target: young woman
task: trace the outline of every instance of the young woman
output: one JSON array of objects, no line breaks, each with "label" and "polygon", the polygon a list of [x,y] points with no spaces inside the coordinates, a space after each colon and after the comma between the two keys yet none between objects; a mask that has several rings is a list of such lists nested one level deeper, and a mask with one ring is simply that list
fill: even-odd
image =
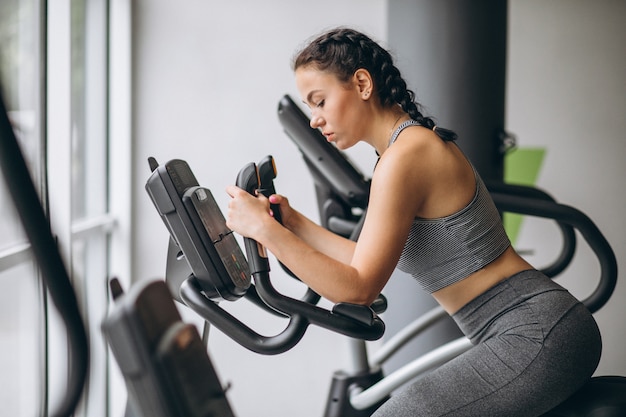
[{"label": "young woman", "polygon": [[[333,302],[370,304],[382,290],[396,267],[409,273],[443,306],[474,345],[472,349],[422,378],[394,396],[375,413],[375,417],[428,416],[526,417],[542,415],[572,394],[592,375],[599,361],[601,346],[599,331],[589,311],[567,291],[530,266],[510,245],[495,207],[479,175],[455,143],[455,133],[436,126],[430,118],[424,117],[387,51],[364,34],[341,27],[318,36],[296,56],[293,64],[297,87],[304,103],[311,109],[311,126],[318,129],[340,149],[346,149],[361,141],[371,144],[380,157],[372,177],[370,198],[366,218],[357,243],[328,232],[291,207],[284,196],[254,197],[234,186],[226,188],[230,197],[227,225],[236,232],[259,241],[312,289]],[[280,204],[284,227],[272,218],[269,202]]]}]

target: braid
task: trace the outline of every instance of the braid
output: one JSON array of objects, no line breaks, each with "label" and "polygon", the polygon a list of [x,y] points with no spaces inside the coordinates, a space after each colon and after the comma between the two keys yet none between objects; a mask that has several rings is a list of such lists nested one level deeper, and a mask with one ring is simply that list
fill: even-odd
[{"label": "braid", "polygon": [[398,68],[393,63],[390,55],[385,51],[388,57],[379,67],[380,69],[381,79],[378,85],[379,98],[384,105],[399,104],[404,111],[413,119],[417,121],[420,125],[434,131],[439,137],[445,141],[451,141],[456,140],[457,136],[453,131],[436,126],[432,118],[423,115],[419,105],[415,100],[415,94],[412,90],[408,89],[405,81],[402,77]]},{"label": "braid", "polygon": [[398,69],[394,64],[390,53],[364,34],[350,29],[338,28],[325,33],[315,39],[296,55],[293,62],[293,71],[301,67],[314,66],[319,70],[334,73],[340,81],[347,82],[354,73],[360,68],[367,70],[371,75],[374,81],[375,90],[382,106],[387,107],[398,105],[422,126],[432,130],[444,140],[456,140],[456,134],[449,130],[437,127],[432,119],[423,115],[420,110],[420,105],[415,102],[415,94],[407,86]]}]

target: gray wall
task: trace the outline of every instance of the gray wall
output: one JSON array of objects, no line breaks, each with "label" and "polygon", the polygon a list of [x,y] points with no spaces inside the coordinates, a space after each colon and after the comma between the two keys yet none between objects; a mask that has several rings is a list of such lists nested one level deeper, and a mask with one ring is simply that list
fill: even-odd
[{"label": "gray wall", "polygon": [[[549,1],[510,1],[509,51],[507,81],[507,128],[518,136],[520,147],[546,147],[545,161],[537,185],[551,192],[559,201],[580,209],[590,217],[605,235],[615,252],[621,272],[615,292],[610,302],[595,315],[601,329],[604,343],[603,356],[597,374],[626,374],[626,325],[623,320],[626,315],[626,281],[623,273],[626,269],[626,220],[622,212],[626,202],[623,181],[626,176],[626,140],[626,55],[624,48],[626,40],[626,2],[617,0],[564,0]],[[559,281],[581,298],[587,295],[599,276],[597,262],[586,246],[580,243],[576,259]],[[534,248],[536,265],[553,258],[558,242],[554,242],[555,231],[543,222],[525,222],[519,242],[520,248]]]},{"label": "gray wall", "polygon": [[[279,172],[277,186],[300,210],[317,219],[312,182],[299,154],[281,130],[276,117],[276,104],[284,92],[298,99],[289,65],[291,56],[306,38],[328,27],[341,24],[355,26],[384,41],[396,21],[388,19],[388,1],[358,0],[303,2],[284,1],[258,2],[254,0],[227,2],[139,0],[134,3],[134,217],[134,279],[160,278],[164,275],[167,233],[142,188],[148,175],[147,156],[154,156],[161,162],[177,157],[188,161],[202,185],[212,189],[223,209],[227,202],[223,187],[233,182],[239,167],[271,153],[276,158]],[[558,200],[579,208],[592,217],[606,234],[622,263],[626,252],[625,221],[620,210],[626,203],[620,188],[625,169],[624,115],[626,95],[623,21],[626,14],[624,1],[529,0],[509,2],[509,21],[506,128],[518,135],[521,146],[547,146],[548,154],[538,185],[553,193]],[[211,334],[210,351],[222,380],[233,384],[229,395],[239,417],[321,416],[332,371],[344,366],[350,357],[343,337],[312,327],[297,347],[283,355],[268,358],[248,352],[215,330]],[[626,373],[623,344],[626,339],[625,306],[626,285],[620,281],[613,301],[596,315],[602,329],[606,350],[598,373]],[[588,278],[598,274],[592,255],[584,247],[562,282],[578,294],[584,295]],[[551,246],[558,245],[545,225],[525,222],[519,244],[549,258]],[[283,328],[284,322],[257,314],[244,300],[227,307],[264,334],[274,334]],[[361,146],[350,155],[368,173],[374,160],[371,150]],[[395,44],[390,46],[402,66],[417,58]],[[278,287],[297,296],[303,289],[286,279]],[[406,14],[417,13],[412,2],[389,2],[392,7],[406,7]],[[405,291],[420,291],[405,277],[398,277]],[[407,79],[415,87],[418,75],[406,70]],[[274,277],[282,278],[279,266],[273,265]],[[195,316],[182,311],[190,321]]]},{"label": "gray wall", "polygon": [[[626,126],[626,55],[624,51],[626,2],[612,0],[592,1],[551,0],[508,1],[508,32],[506,73],[505,128],[517,136],[520,148],[545,148],[547,153],[536,185],[552,194],[559,202],[576,207],[591,217],[612,245],[622,271],[626,254],[625,221],[622,212],[626,199],[621,181],[626,175],[626,142],[623,137]],[[466,124],[479,124],[482,96],[468,97],[467,90],[480,95],[473,86],[463,87],[467,62],[472,56],[465,51],[453,51],[460,46],[451,39],[464,30],[456,25],[447,32],[441,21],[464,24],[455,12],[466,3],[461,0],[436,1],[407,1],[390,2],[389,42],[394,48],[402,71],[426,106],[445,125],[460,120],[462,125],[449,127],[474,133]],[[626,284],[620,279],[611,302],[595,315],[603,334],[604,352],[597,374],[626,374],[626,361],[623,344],[626,339],[626,327],[620,319],[626,316],[626,305],[620,301],[626,296]],[[550,222],[526,218],[516,245],[536,267],[543,267],[556,258],[561,244],[559,231]],[[585,243],[579,243],[575,261],[557,280],[582,299],[589,295],[599,276],[597,262]],[[473,120],[464,119],[455,103],[457,96],[460,103],[472,103]],[[480,19],[473,16],[465,24],[482,24]],[[397,282],[392,285],[402,288],[410,284]],[[483,52],[476,51],[477,60],[483,59]],[[485,74],[494,69],[485,63]],[[443,65],[454,65],[454,68],[437,68]],[[426,13],[435,13],[438,21]],[[463,146],[464,136],[458,141]]]}]

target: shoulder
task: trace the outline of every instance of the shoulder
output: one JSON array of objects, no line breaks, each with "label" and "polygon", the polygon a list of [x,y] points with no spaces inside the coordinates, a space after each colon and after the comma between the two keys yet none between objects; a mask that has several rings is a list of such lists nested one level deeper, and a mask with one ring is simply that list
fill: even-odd
[{"label": "shoulder", "polygon": [[422,177],[443,164],[449,155],[449,149],[445,141],[443,141],[431,130],[421,126],[409,126],[402,131],[398,137],[383,154],[378,163],[374,176],[385,178],[392,177],[398,177],[406,179],[416,176]]},{"label": "shoulder", "polygon": [[404,130],[394,143],[384,152],[373,175],[371,198],[393,199],[398,207],[403,207],[419,217],[439,217],[452,213],[465,206],[474,195],[476,183],[471,165],[455,143],[444,141],[432,131],[418,125]]},{"label": "shoulder", "polygon": [[406,211],[411,219],[427,199],[435,186],[436,168],[442,158],[443,152],[440,148],[442,141],[429,129],[419,126],[412,126],[405,129],[391,146],[382,155],[377,165],[372,178],[370,202],[377,205],[381,204],[389,208]]}]

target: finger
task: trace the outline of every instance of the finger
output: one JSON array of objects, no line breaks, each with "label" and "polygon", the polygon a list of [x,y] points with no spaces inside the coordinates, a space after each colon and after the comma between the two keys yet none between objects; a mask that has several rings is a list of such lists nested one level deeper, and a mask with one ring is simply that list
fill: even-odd
[{"label": "finger", "polygon": [[232,197],[236,197],[234,196],[242,189],[234,185],[230,185],[225,188],[227,194]]},{"label": "finger", "polygon": [[284,196],[280,194],[273,194],[269,197],[270,203],[274,204],[278,204],[287,203],[288,201],[288,199]]},{"label": "finger", "polygon": [[260,201],[267,202],[271,201],[261,193],[258,193],[256,196],[256,198]]}]

